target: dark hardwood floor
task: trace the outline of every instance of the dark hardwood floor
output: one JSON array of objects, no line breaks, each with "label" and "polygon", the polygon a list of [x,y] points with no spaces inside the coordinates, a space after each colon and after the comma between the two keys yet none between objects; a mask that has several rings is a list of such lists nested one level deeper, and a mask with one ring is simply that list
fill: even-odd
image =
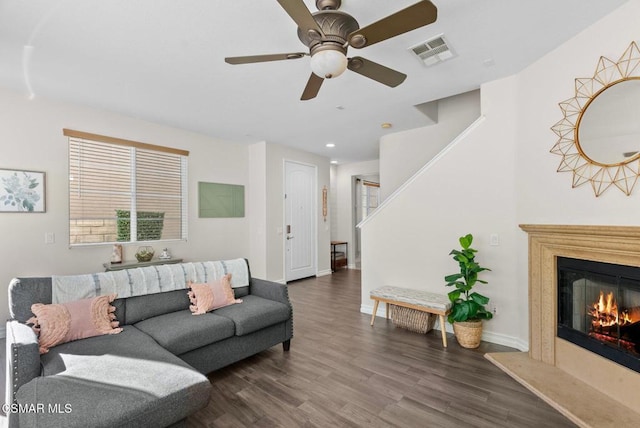
[{"label": "dark hardwood floor", "polygon": [[328,276],[289,283],[289,292],[294,308],[294,334],[290,352],[284,353],[281,346],[274,347],[255,356],[210,374],[213,390],[209,405],[188,419],[188,427],[362,427],[574,427],[572,423],[482,357],[487,352],[514,351],[510,348],[483,342],[478,350],[463,349],[450,335],[448,349],[443,349],[439,330],[423,335],[395,328],[391,322],[378,318],[374,327],[369,326],[370,316],[360,313],[360,271],[342,270]]}]

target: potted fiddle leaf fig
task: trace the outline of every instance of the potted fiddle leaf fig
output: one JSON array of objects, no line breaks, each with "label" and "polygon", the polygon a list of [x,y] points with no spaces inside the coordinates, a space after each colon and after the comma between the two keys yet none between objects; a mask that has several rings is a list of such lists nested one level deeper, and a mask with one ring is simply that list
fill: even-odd
[{"label": "potted fiddle leaf fig", "polygon": [[466,348],[477,348],[480,344],[482,333],[483,320],[492,318],[493,314],[484,306],[489,303],[489,298],[472,290],[478,283],[487,284],[487,282],[478,278],[478,273],[491,270],[480,266],[475,260],[477,250],[471,247],[474,238],[470,233],[459,238],[459,242],[462,248],[458,250],[454,248],[450,253],[459,266],[460,272],[445,276],[446,286],[456,288],[447,294],[452,304],[451,312],[448,316],[448,321],[453,324],[455,336],[460,345]]}]

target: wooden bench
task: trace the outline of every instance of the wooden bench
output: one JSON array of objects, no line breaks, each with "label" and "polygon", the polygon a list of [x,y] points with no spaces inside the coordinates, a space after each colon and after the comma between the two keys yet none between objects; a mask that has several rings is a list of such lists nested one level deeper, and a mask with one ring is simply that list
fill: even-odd
[{"label": "wooden bench", "polygon": [[445,323],[445,318],[449,313],[451,309],[451,303],[446,295],[405,288],[389,286],[385,286],[370,291],[370,298],[375,301],[371,322],[373,327],[379,303],[382,302],[386,303],[386,319],[389,319],[389,305],[391,304],[433,314],[438,315],[442,337],[443,346],[447,348],[447,343]]}]

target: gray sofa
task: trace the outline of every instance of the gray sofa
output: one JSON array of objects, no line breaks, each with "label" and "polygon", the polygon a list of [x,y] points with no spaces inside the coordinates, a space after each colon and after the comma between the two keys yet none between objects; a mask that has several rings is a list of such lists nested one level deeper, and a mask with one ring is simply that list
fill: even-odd
[{"label": "gray sofa", "polygon": [[120,334],[92,337],[55,346],[47,353],[40,356],[36,335],[25,322],[33,315],[30,309],[33,303],[52,303],[52,278],[14,278],[9,287],[9,307],[11,319],[7,323],[7,366],[6,405],[10,427],[147,427],[180,426],[186,417],[207,405],[212,387],[205,374],[282,343],[284,350],[288,352],[292,333],[292,308],[285,285],[250,277],[249,286],[233,289],[237,298],[243,298],[243,303],[220,308],[210,313],[195,316],[191,314],[186,290],[178,290],[114,300],[117,318],[124,329]]}]

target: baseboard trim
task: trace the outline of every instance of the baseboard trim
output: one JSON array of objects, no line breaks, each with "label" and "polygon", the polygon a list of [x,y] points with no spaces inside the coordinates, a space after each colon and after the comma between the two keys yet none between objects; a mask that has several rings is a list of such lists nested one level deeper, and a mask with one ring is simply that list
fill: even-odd
[{"label": "baseboard trim", "polygon": [[330,275],[332,274],[332,270],[331,269],[327,269],[327,270],[318,271],[316,275],[316,277],[320,277]]},{"label": "baseboard trim", "polygon": [[[373,306],[369,305],[361,305],[360,310],[361,313],[363,313],[371,315],[373,312]],[[386,317],[385,313],[386,309],[385,310],[385,305],[382,305],[378,307],[376,314],[377,317],[380,317],[384,318]]]},{"label": "baseboard trim", "polygon": [[[519,338],[498,333],[490,332],[491,331],[483,331],[482,340],[488,342],[500,345],[511,347],[523,352],[528,351],[528,343]],[[386,318],[386,305],[380,305],[377,310],[376,317]],[[369,315],[373,314],[373,306],[369,305],[361,305],[360,310],[361,313],[369,314]],[[445,322],[445,332],[453,334],[453,329],[451,323]],[[439,322],[436,323],[433,329],[440,330]]]},{"label": "baseboard trim", "polygon": [[528,343],[519,338],[498,333],[487,331],[483,331],[482,340],[501,345],[511,347],[517,349],[522,352],[528,352]]}]

